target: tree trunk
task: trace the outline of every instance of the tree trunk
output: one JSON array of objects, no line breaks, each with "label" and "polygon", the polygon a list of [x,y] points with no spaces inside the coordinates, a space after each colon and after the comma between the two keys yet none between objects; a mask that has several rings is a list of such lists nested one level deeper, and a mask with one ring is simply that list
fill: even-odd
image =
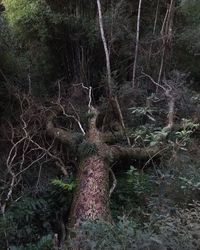
[{"label": "tree trunk", "polygon": [[78,172],[77,181],[77,188],[75,193],[71,211],[69,226],[73,228],[77,227],[84,221],[94,221],[98,220],[105,221],[111,221],[111,215],[109,207],[109,167],[106,161],[102,156],[97,154],[89,157],[82,161],[79,168]]},{"label": "tree trunk", "polygon": [[[77,176],[77,185],[72,204],[68,226],[69,228],[74,229],[78,228],[83,221],[97,221],[112,222],[112,218],[109,203],[110,199],[109,180],[109,163],[114,160],[121,159],[131,159],[129,158],[142,159],[152,158],[159,155],[159,148],[156,147],[152,148],[138,148],[114,146],[107,145],[104,141],[104,137],[96,127],[96,123],[98,115],[98,110],[94,108],[89,104],[89,112],[90,116],[88,133],[86,133],[85,138],[86,142],[96,148],[94,153],[82,159],[79,166]],[[54,127],[53,119],[58,115],[59,110],[56,110],[50,114],[47,123],[47,130],[49,135],[69,146],[69,147],[75,143],[73,135],[63,129]]]},{"label": "tree trunk", "polygon": [[140,30],[140,24],[141,12],[142,0],[139,0],[138,10],[137,23],[136,38],[135,54],[134,56],[135,56],[134,60],[133,69],[132,86],[134,89],[135,87],[135,82],[136,72],[138,57],[139,44]]},{"label": "tree trunk", "polygon": [[89,130],[87,136],[87,142],[96,146],[96,153],[85,158],[81,162],[78,170],[77,181],[77,187],[72,205],[69,225],[73,228],[77,227],[84,221],[93,221],[97,220],[106,221],[111,221],[111,215],[109,207],[109,165],[106,160],[107,145],[103,143],[100,133],[96,127],[96,120],[98,115],[98,111],[91,106],[92,117],[89,122]]}]

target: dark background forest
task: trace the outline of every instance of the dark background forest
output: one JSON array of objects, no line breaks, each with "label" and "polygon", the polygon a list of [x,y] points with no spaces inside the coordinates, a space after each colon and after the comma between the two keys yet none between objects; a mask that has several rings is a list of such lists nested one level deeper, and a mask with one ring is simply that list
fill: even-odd
[{"label": "dark background forest", "polygon": [[[200,244],[200,91],[200,1],[196,0],[91,0],[1,0],[0,5],[0,208],[0,250],[95,249],[200,249]],[[97,216],[92,221],[90,215],[80,214],[85,220],[80,227],[76,227],[78,218],[74,208],[81,200],[80,193],[84,191],[80,188],[81,166],[93,164],[90,171],[95,171],[95,156],[101,157],[109,150],[109,155],[105,157],[109,165],[107,177],[96,183],[103,192],[106,185],[112,220],[108,220]],[[90,200],[90,194],[84,194]],[[101,195],[97,190],[96,196]],[[93,159],[91,163],[86,159]]]}]

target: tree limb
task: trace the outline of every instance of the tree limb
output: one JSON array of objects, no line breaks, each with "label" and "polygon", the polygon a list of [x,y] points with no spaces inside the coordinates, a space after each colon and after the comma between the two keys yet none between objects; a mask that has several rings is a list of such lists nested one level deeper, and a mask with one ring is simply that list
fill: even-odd
[{"label": "tree limb", "polygon": [[138,148],[126,147],[118,146],[114,145],[116,146],[110,146],[110,150],[108,153],[112,160],[130,159],[147,159],[155,155],[157,156],[155,157],[159,157],[160,146],[159,148],[158,146],[152,147],[143,148],[137,147]]},{"label": "tree limb", "polygon": [[67,146],[72,146],[75,142],[75,140],[73,135],[74,134],[63,129],[55,127],[53,121],[53,120],[56,116],[58,112],[59,111],[54,111],[56,112],[52,112],[52,114],[48,117],[46,127],[48,135],[58,140],[63,143],[69,145]]}]

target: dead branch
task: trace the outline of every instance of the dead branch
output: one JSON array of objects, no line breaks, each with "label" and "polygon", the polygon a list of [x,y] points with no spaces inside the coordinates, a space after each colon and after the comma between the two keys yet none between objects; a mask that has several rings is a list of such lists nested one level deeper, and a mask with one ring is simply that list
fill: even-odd
[{"label": "dead branch", "polygon": [[117,97],[114,98],[116,105],[117,111],[119,115],[119,121],[123,131],[125,137],[126,137],[128,145],[131,146],[130,138],[128,136],[126,132],[126,129],[123,116],[119,103]]},{"label": "dead branch", "polygon": [[156,88],[160,88],[165,91],[164,92],[164,93],[167,99],[168,105],[168,123],[166,127],[165,128],[169,130],[171,130],[174,125],[174,121],[175,105],[176,98],[175,97],[173,92],[172,94],[173,87],[166,83],[165,81],[166,86],[163,86],[161,85],[157,82],[149,75],[143,72],[142,71],[142,75],[149,78],[153,84],[154,84],[158,87]]},{"label": "dead branch", "polygon": [[117,183],[117,180],[114,173],[111,168],[109,170],[111,174],[113,179],[113,183],[111,189],[110,187],[109,196],[110,198],[113,192],[116,187]]},{"label": "dead branch", "polygon": [[74,84],[74,86],[79,86],[80,85],[82,88],[87,90],[88,92],[88,99],[89,97],[88,106],[88,112],[91,108],[92,98],[92,87],[90,86],[91,87],[86,87],[83,83],[79,83],[79,84]]},{"label": "dead branch", "polygon": [[53,112],[53,110],[49,116],[48,115],[46,127],[48,135],[55,139],[56,139],[65,144],[66,144],[71,147],[74,143],[74,138],[72,133],[60,128],[55,127],[53,122],[54,118],[56,118],[58,113],[61,111],[59,110],[58,109]]}]

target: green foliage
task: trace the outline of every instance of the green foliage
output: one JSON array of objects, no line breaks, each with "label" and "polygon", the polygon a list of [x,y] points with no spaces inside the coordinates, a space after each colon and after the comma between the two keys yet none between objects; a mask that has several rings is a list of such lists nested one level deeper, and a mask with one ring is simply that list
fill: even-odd
[{"label": "green foliage", "polygon": [[50,184],[46,190],[38,196],[33,197],[33,196],[24,197],[20,200],[16,202],[11,204],[7,210],[4,217],[0,217],[0,243],[3,248],[6,241],[4,240],[6,239],[12,247],[10,249],[29,250],[48,250],[52,249],[52,238],[55,233],[59,233],[62,221],[62,217],[64,213],[67,213],[71,204],[72,192],[75,186],[75,184],[71,180],[62,181],[64,180],[54,179]]},{"label": "green foliage", "polygon": [[[157,205],[159,211],[160,204],[166,204],[168,211],[175,206],[186,207],[194,200],[199,200],[199,190],[198,190],[200,179],[200,172],[199,163],[194,159],[190,158],[190,154],[184,150],[185,151],[180,151],[176,153],[172,157],[170,162],[166,162],[166,166],[157,171],[160,173],[158,177],[154,178],[154,182],[157,186],[154,194],[151,199],[154,204],[154,209]],[[160,199],[159,202],[153,202],[153,196],[156,197],[156,196]]]},{"label": "green foliage", "polygon": [[181,187],[181,188],[186,190],[187,188],[187,192],[189,190],[195,191],[199,191],[200,190],[200,186],[199,177],[198,175],[198,179],[199,180],[195,181],[196,178],[193,177],[193,179],[188,179],[185,177],[179,177],[181,181],[183,184]]},{"label": "green foliage", "polygon": [[155,132],[152,132],[148,135],[146,136],[145,141],[150,142],[150,144],[148,145],[153,146],[154,146],[159,143],[165,140],[169,133],[169,131],[167,129],[163,128],[164,129],[153,131]]},{"label": "green foliage", "polygon": [[79,145],[78,150],[80,159],[81,159],[97,154],[98,150],[96,144],[93,144],[87,141],[84,141]]},{"label": "green foliage", "polygon": [[134,141],[136,144],[143,145],[147,145],[154,146],[165,141],[166,141],[167,136],[169,135],[169,131],[165,128],[157,128],[151,127],[147,128],[147,126],[139,126],[132,134],[131,132],[131,136],[134,136]]},{"label": "green foliage", "polygon": [[137,116],[144,116],[148,117],[151,121],[155,122],[155,120],[153,116],[153,113],[155,110],[151,108],[145,107],[133,107],[128,109],[132,111],[132,114],[135,114]]},{"label": "green foliage", "polygon": [[120,173],[120,176],[118,176],[118,180],[116,189],[114,191],[112,198],[111,207],[115,218],[123,213],[128,214],[132,216],[137,217],[139,222],[139,220],[143,217],[141,215],[143,210],[145,210],[146,203],[146,199],[153,189],[153,186],[151,182],[150,177],[149,175],[143,172],[138,172],[138,170],[132,166],[130,166],[130,168],[127,172],[123,173]]},{"label": "green foliage", "polygon": [[57,179],[53,180],[52,179],[52,184],[57,188],[64,191],[71,191],[75,188],[75,184],[74,183],[70,183],[69,185],[69,183],[65,183],[61,180]]},{"label": "green foliage", "polygon": [[11,0],[5,0],[4,2],[6,9],[5,16],[10,28],[15,36],[15,40],[19,43],[15,54],[25,70],[21,73],[26,76],[26,83],[28,73],[31,78],[32,89],[34,94],[39,95],[43,97],[49,94],[54,95],[54,87],[51,83],[59,78],[63,78],[63,74],[70,83],[75,74],[79,77],[82,73],[80,67],[79,62],[71,61],[71,57],[80,61],[81,53],[85,53],[88,49],[98,51],[99,42],[96,23],[92,17],[85,15],[74,15],[74,3],[72,8],[64,8],[60,11],[56,11],[56,3],[55,8],[48,2],[44,0],[32,0],[28,2],[24,0],[15,1]]},{"label": "green foliage", "polygon": [[26,247],[20,246],[19,247],[13,246],[10,247],[10,250],[52,250],[53,246],[52,237],[51,235],[47,235],[42,237],[41,238],[35,245],[31,244],[28,244]]},{"label": "green foliage", "polygon": [[154,146],[168,141],[169,142],[173,145],[178,144],[182,149],[186,150],[186,147],[190,141],[193,134],[199,127],[199,124],[194,122],[190,119],[184,119],[183,117],[181,124],[181,130],[177,131],[175,130],[169,131],[171,130],[166,127],[162,128],[151,126],[141,126],[136,129],[132,132],[131,131],[129,136],[134,137],[134,141],[136,144],[143,145],[147,145]]},{"label": "green foliage", "polygon": [[[14,53],[16,46],[16,42],[12,33],[9,28],[8,24],[3,16],[0,15],[0,27],[1,25],[0,34],[0,68],[1,70],[7,78],[8,79],[14,79],[16,78],[16,74],[20,72],[20,65],[16,64],[18,63],[16,57],[15,59]],[[0,80],[1,78],[4,82],[6,78],[2,77],[2,72],[0,75]]]},{"label": "green foliage", "polygon": [[191,97],[192,103],[194,103],[196,105],[200,104],[200,94],[198,93],[193,93],[192,99]]},{"label": "green foliage", "polygon": [[138,197],[143,194],[146,193],[150,192],[150,187],[149,176],[143,172],[139,172],[138,169],[137,169],[132,166],[129,167],[131,168],[127,171],[128,179],[127,177],[127,182],[131,184],[134,191],[138,196]]},{"label": "green foliage", "polygon": [[49,202],[51,207],[52,212],[53,212],[57,213],[58,211],[62,212],[63,211],[67,211],[69,208],[71,204],[72,197],[73,191],[76,186],[76,184],[73,180],[72,178],[70,178],[65,180],[55,179],[51,181],[51,187],[49,191],[48,196],[50,200]]},{"label": "green foliage", "polygon": [[[5,234],[7,241],[12,245],[15,250],[14,246],[18,245],[19,247],[28,246],[39,241],[40,235],[44,236],[51,233],[51,227],[49,222],[45,222],[45,218],[47,218],[50,212],[48,209],[48,205],[47,201],[41,198],[34,199],[29,197],[23,199],[23,200],[11,205],[7,211],[4,217],[1,218],[0,223],[1,245],[4,246],[5,240]],[[51,236],[49,234],[48,238]]]},{"label": "green foliage", "polygon": [[6,0],[2,1],[4,2],[6,10],[6,16],[9,23],[13,29],[22,40],[27,39],[29,40],[34,38],[33,37],[34,35],[36,39],[38,35],[40,39],[48,35],[47,30],[47,24],[45,20],[47,16],[47,14],[50,14],[50,9],[46,3],[42,0],[31,0],[27,5],[27,1],[23,0],[16,1],[10,0]]},{"label": "green foliage", "polygon": [[[51,35],[49,31],[48,17],[50,14],[50,9],[46,3],[42,0],[32,0],[28,2],[23,0],[18,1],[7,0],[3,1],[6,8],[6,11],[4,15],[6,22],[8,25],[9,29],[12,34],[15,46],[14,50],[12,50],[12,56],[17,58],[17,64],[20,68],[18,74],[18,80],[21,78],[20,88],[23,81],[23,87],[27,89],[30,80],[31,82],[32,91],[38,95],[42,95],[43,96],[48,93],[48,91],[44,83],[48,79],[52,78],[54,64],[48,43],[49,39]],[[10,40],[8,44],[9,44],[11,50],[12,43]],[[27,78],[29,74],[30,79]]]},{"label": "green foliage", "polygon": [[189,164],[187,166],[187,171],[186,169],[181,171],[180,172],[177,182],[181,183],[180,184],[180,188],[182,189],[183,195],[183,196],[187,197],[190,202],[193,200],[191,199],[195,200],[198,198],[200,187],[200,166],[199,164],[195,165]]},{"label": "green foliage", "polygon": [[125,219],[127,218],[121,218],[116,226],[99,222],[95,223],[90,222],[84,223],[80,229],[75,231],[77,235],[77,238],[81,240],[80,241],[72,240],[74,239],[69,240],[66,247],[77,247],[81,249],[126,249],[126,244],[128,243],[130,248],[134,240],[133,236],[135,235],[135,231],[137,227],[137,225],[133,222],[135,221],[129,221]]},{"label": "green foliage", "polygon": [[51,183],[53,187],[51,191],[51,196],[55,198],[54,202],[58,202],[59,205],[63,207],[65,207],[68,203],[68,207],[70,204],[72,191],[73,191],[76,185],[75,182],[71,181],[68,183],[67,181],[67,183],[62,180],[57,179],[53,179]]},{"label": "green foliage", "polygon": [[148,249],[152,250],[156,249],[161,250],[167,249],[180,250],[198,249],[199,245],[199,235],[199,229],[197,225],[199,221],[199,204],[195,204],[195,208],[184,210],[178,210],[176,216],[169,216],[157,218],[151,218],[149,223],[145,224],[142,229],[139,229],[137,224],[132,220],[125,217],[118,218],[118,222],[114,225],[106,224],[102,224],[101,222],[93,223],[88,222],[82,225],[81,229],[76,230],[77,238],[79,240],[73,239],[69,240],[66,247],[76,247],[84,250],[89,249],[101,250],[103,249],[108,250],[115,249],[122,250],[120,249],[129,250],[127,249],[144,250]]},{"label": "green foliage", "polygon": [[200,44],[199,40],[200,32],[200,4],[198,0],[182,0],[181,3],[179,10],[181,11],[179,13],[181,16],[180,20],[179,18],[177,24],[178,29],[176,35],[176,50],[175,55],[176,53],[176,59],[178,59],[178,63],[179,67],[183,68],[185,71],[190,72],[192,77],[195,76],[195,77],[199,75],[198,64],[199,66],[199,60]]},{"label": "green foliage", "polygon": [[198,123],[194,123],[192,120],[188,119],[182,119],[182,130],[180,131],[175,132],[176,139],[180,142],[179,143],[183,144],[183,145],[189,142],[191,137],[191,136],[194,132],[199,126],[199,124]]},{"label": "green foliage", "polygon": [[[162,92],[154,94],[155,86],[140,74],[143,70],[156,80],[159,72],[163,46],[160,31],[162,27],[167,5],[165,0],[159,1],[157,21],[154,34],[153,29],[157,1],[144,0],[142,8],[140,41],[137,74],[137,87],[134,91],[130,85],[132,69],[136,21],[137,17],[137,1],[102,1],[103,20],[111,61],[113,93],[117,92],[127,129],[130,133],[131,143],[142,147],[160,145],[169,143],[173,151],[166,152],[159,166],[153,159],[147,163],[135,162],[126,173],[117,173],[117,186],[112,195],[112,211],[117,225],[107,225],[100,223],[85,223],[78,233],[79,242],[70,241],[68,245],[83,249],[196,249],[199,243],[193,239],[193,218],[199,224],[199,204],[195,203],[192,209],[180,209],[175,206],[188,207],[191,200],[199,200],[200,174],[198,162],[187,148],[192,145],[193,132],[199,128],[199,124],[191,119],[182,119],[181,129],[169,131],[165,128],[167,113],[166,106],[162,107]],[[6,10],[0,17],[0,68],[10,82],[23,90],[22,99],[29,83],[31,83],[32,93],[44,104],[48,95],[55,96],[57,92],[54,82],[61,78],[61,99],[71,102],[67,92],[69,84],[82,82],[88,86],[93,85],[92,102],[105,112],[110,112],[107,104],[106,89],[105,56],[100,34],[95,1],[85,0],[78,1],[12,0],[3,0]],[[72,199],[72,194],[76,185],[73,178],[59,179],[56,170],[52,177],[48,169],[54,169],[55,165],[46,158],[44,173],[44,187],[41,191],[34,187],[36,177],[32,174],[37,172],[36,166],[17,176],[13,198],[8,203],[5,215],[0,217],[0,248],[5,249],[6,239],[12,250],[33,250],[52,249],[52,238],[55,233],[61,234],[61,223],[66,223]],[[186,71],[199,73],[200,31],[200,4],[198,0],[184,0],[179,7],[183,20],[174,23],[174,40],[175,47],[171,48],[170,39],[166,42],[166,51],[164,67],[166,79],[171,78],[167,71],[170,54],[174,54],[171,61],[179,62],[169,66],[178,68],[184,63]],[[6,136],[0,142],[1,155],[0,160],[2,180],[1,190],[5,189],[10,178],[5,167],[9,149],[20,137],[20,129],[8,118],[18,109],[8,84],[0,88],[0,102],[1,130]],[[56,140],[51,148],[49,136],[45,137],[44,143],[53,154],[55,149],[57,155],[65,161],[79,160],[99,153],[96,145],[84,140],[80,133],[74,133],[74,147],[70,152]],[[177,87],[173,80],[174,95],[176,99],[175,107],[178,123],[185,114],[186,107],[191,117],[187,101],[183,102],[179,98],[183,82],[177,79]],[[41,114],[34,113],[38,131],[30,131],[30,136],[44,134],[45,126],[41,122],[39,116],[48,110],[41,105]],[[23,149],[16,149],[16,155],[29,151],[30,159],[37,149],[32,150],[24,144]],[[200,102],[199,94],[194,93],[191,106],[197,109]],[[153,171],[139,171],[136,164],[153,167]],[[148,96],[156,108],[144,107]],[[80,118],[83,122],[92,117],[92,112],[87,118],[83,111]],[[132,117],[125,112],[131,106]],[[16,173],[20,170],[15,164],[12,169]],[[174,209],[177,214],[173,217],[169,215]],[[53,98],[47,98],[48,108]],[[118,218],[125,213],[129,218]],[[78,114],[82,109],[75,105]],[[189,98],[189,92],[187,88],[185,97]],[[27,131],[32,120],[28,120]],[[117,163],[125,166],[131,163]],[[0,80],[5,83],[1,73]],[[10,116],[4,115],[4,109]],[[15,195],[20,198],[14,201]],[[159,99],[153,97],[160,94]],[[195,231],[195,239],[199,237]],[[18,93],[18,87],[13,93]],[[167,80],[165,84],[172,83]],[[46,180],[53,179],[50,183]]]}]

